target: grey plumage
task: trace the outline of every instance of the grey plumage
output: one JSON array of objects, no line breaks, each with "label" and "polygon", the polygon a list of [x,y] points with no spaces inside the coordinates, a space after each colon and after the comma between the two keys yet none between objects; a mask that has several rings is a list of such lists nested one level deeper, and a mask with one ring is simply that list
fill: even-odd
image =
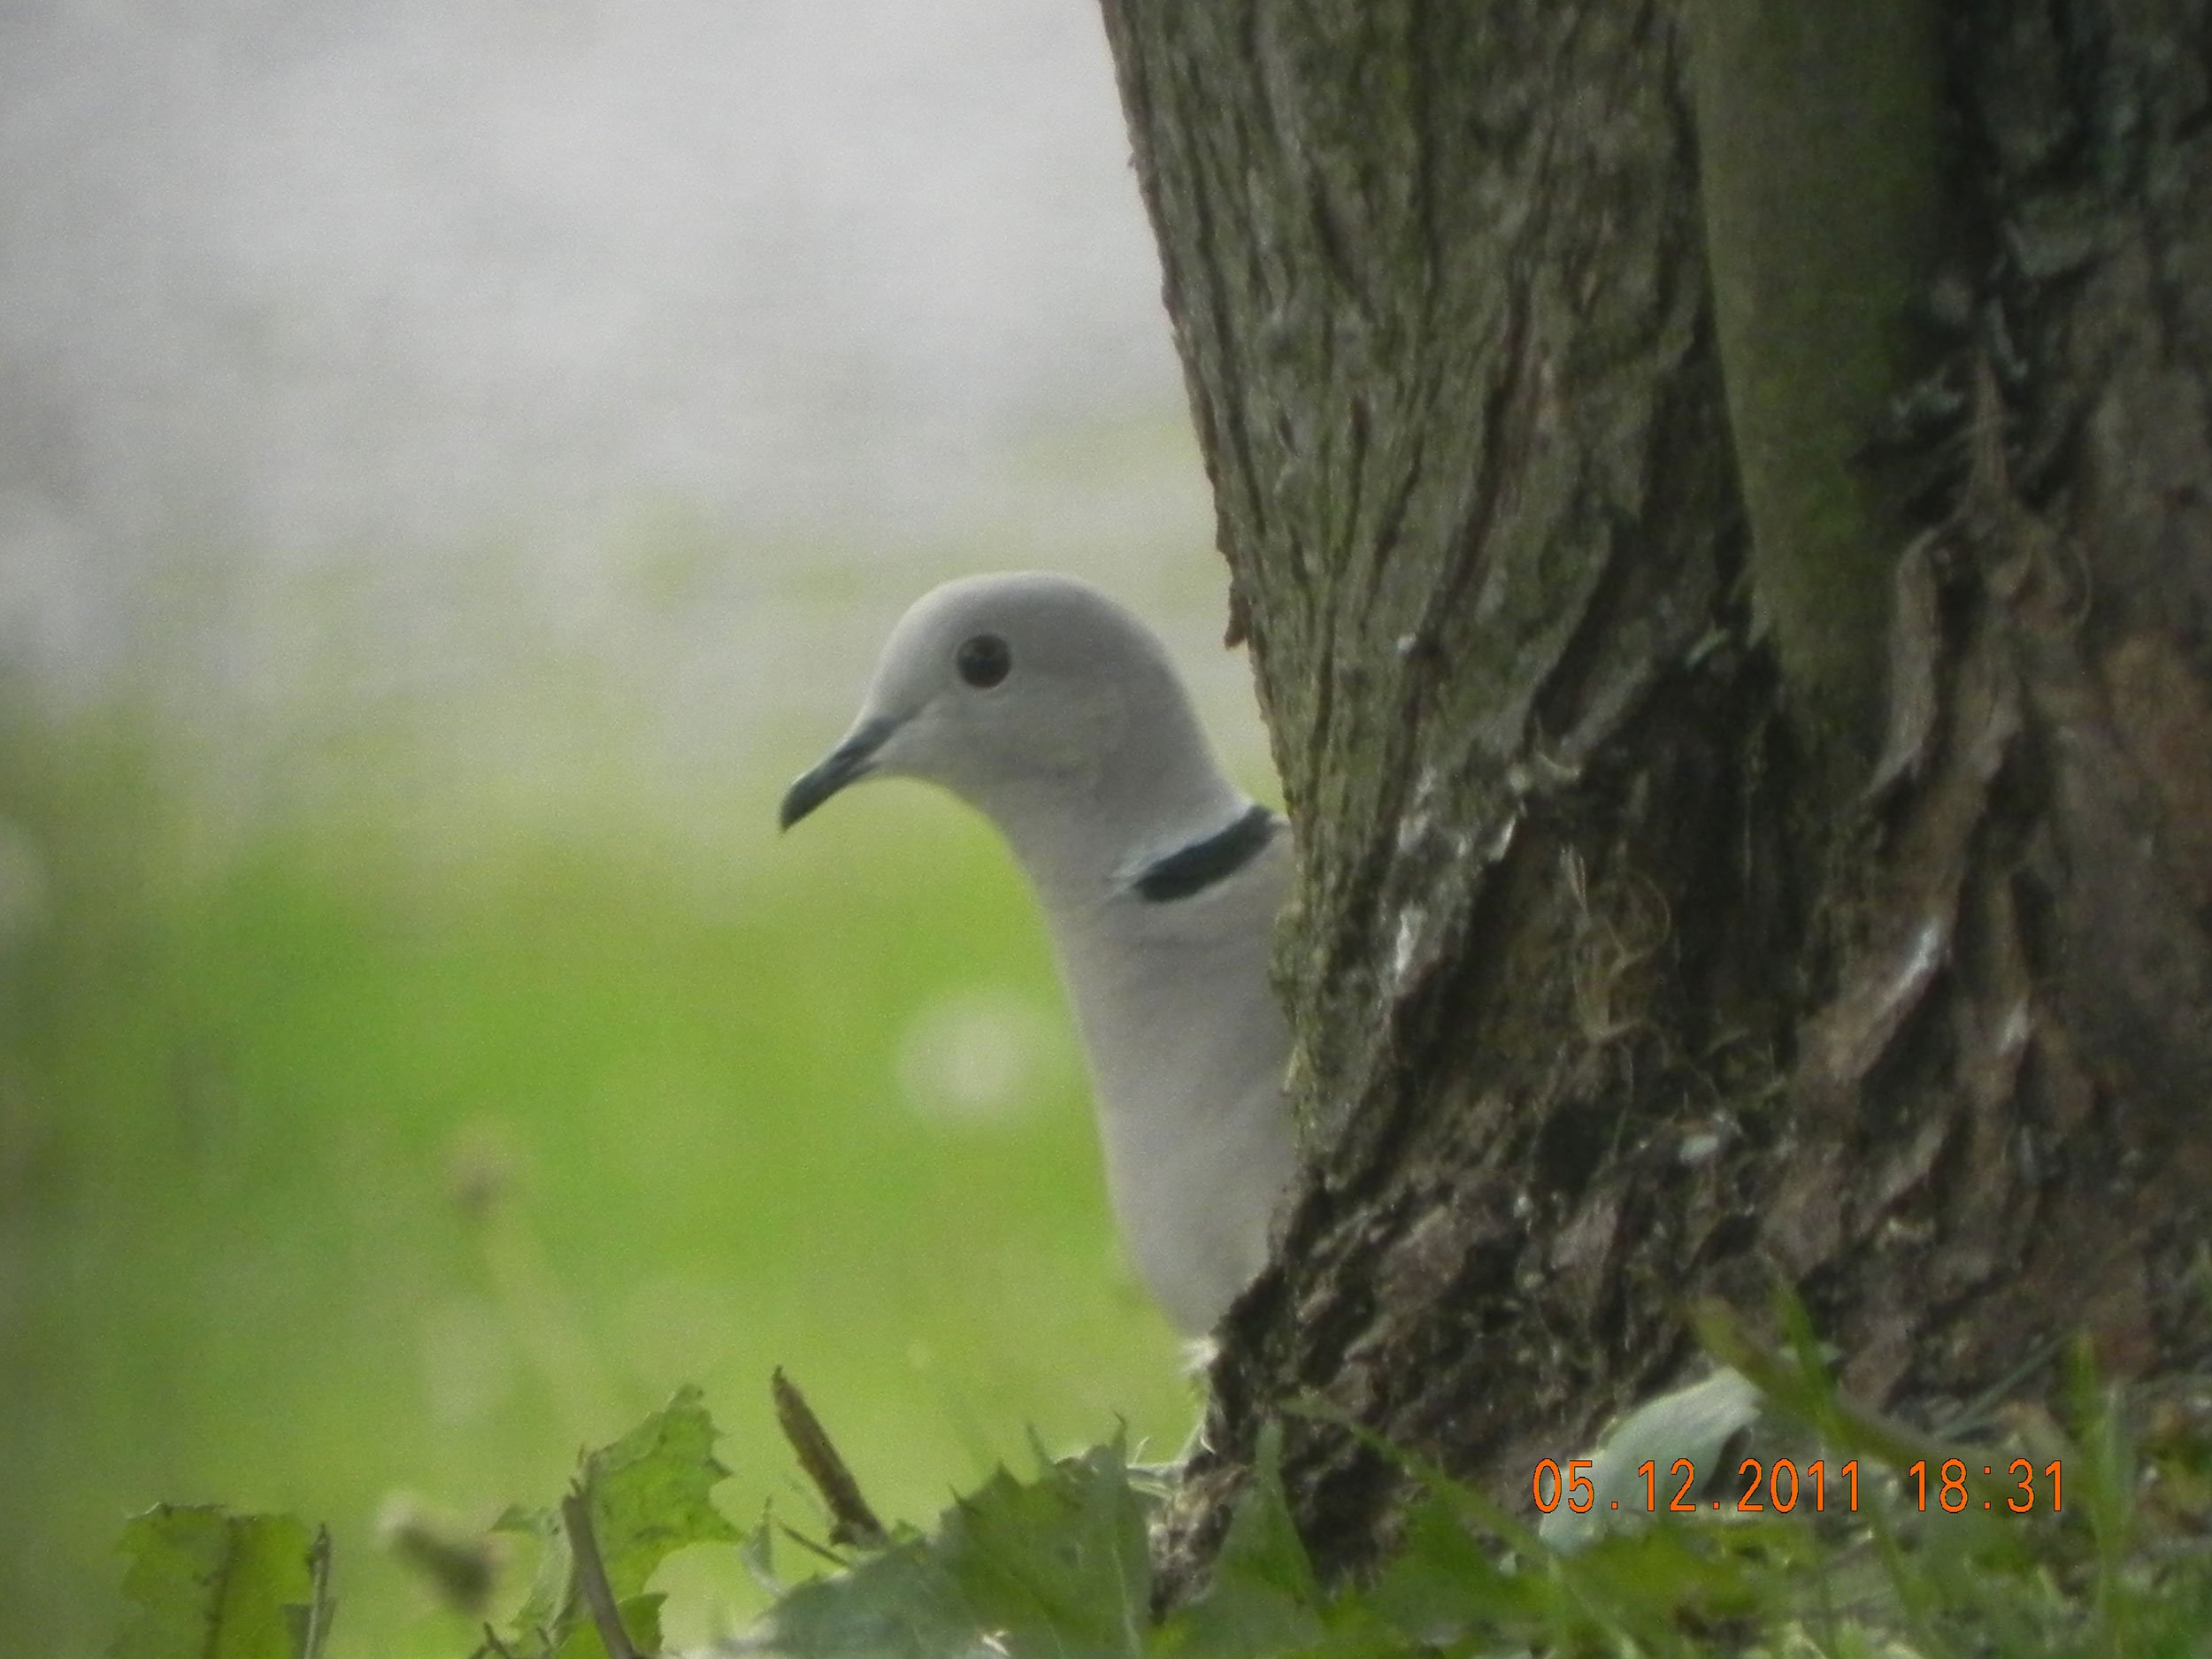
[{"label": "grey plumage", "polygon": [[1172,1322],[1192,1335],[1208,1331],[1264,1263],[1271,1211],[1294,1168],[1293,1140],[1282,1089],[1289,1033],[1267,982],[1269,940],[1287,889],[1290,849],[1281,821],[1257,809],[1223,773],[1164,646],[1136,616],[1094,588],[1062,575],[1023,572],[956,580],[917,601],[888,637],[855,724],[824,761],[794,782],[781,806],[787,828],[849,784],[874,775],[914,777],[948,788],[995,822],[1038,896],[1086,1048],[1114,1214],[1134,1269]]}]

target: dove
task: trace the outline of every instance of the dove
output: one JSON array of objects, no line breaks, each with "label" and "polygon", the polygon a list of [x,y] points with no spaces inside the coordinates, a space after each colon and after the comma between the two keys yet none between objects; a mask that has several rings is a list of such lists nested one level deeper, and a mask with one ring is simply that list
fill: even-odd
[{"label": "dove", "polygon": [[1095,587],[1061,574],[1025,571],[948,581],[915,602],[888,635],[851,728],[783,797],[780,819],[787,831],[852,784],[880,778],[915,779],[946,789],[993,823],[1035,893],[1085,1053],[1112,1212],[1126,1257],[1170,1322],[1189,1337],[1207,1334],[1266,1261],[1272,1214],[1297,1165],[1284,1083],[1291,1036],[1268,978],[1271,936],[1288,889],[1293,850],[1285,820],[1240,791],[1224,772],[1165,647],[1134,613]]}]

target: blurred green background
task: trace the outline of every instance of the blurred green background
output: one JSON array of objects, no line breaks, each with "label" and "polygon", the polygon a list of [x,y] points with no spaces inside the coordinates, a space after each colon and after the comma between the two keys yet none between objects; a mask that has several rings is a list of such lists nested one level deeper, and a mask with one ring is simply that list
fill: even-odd
[{"label": "blurred green background", "polygon": [[[508,1502],[556,1496],[579,1446],[612,1438],[687,1380],[702,1383],[726,1436],[724,1503],[743,1523],[769,1498],[802,1527],[814,1517],[772,1424],[765,1379],[780,1364],[809,1391],[879,1508],[919,1521],[1000,1459],[1025,1462],[1028,1429],[1063,1447],[1130,1431],[1170,1455],[1192,1411],[1171,1340],[1113,1255],[1077,1059],[1029,898],[984,826],[911,785],[858,791],[796,836],[773,838],[774,780],[733,785],[713,837],[690,841],[603,804],[632,795],[615,776],[557,830],[483,807],[465,841],[425,840],[365,800],[337,803],[207,860],[142,720],[11,732],[0,764],[0,906],[6,917],[0,1079],[0,1607],[50,1655],[95,1652],[114,1614],[112,1535],[125,1513],[161,1498],[283,1508],[332,1525],[339,1555],[339,1655],[467,1653],[473,1627],[374,1541],[379,1510],[410,1503],[480,1529]],[[701,1636],[741,1617],[751,1600],[728,1558],[676,1573],[676,1631]]]}]

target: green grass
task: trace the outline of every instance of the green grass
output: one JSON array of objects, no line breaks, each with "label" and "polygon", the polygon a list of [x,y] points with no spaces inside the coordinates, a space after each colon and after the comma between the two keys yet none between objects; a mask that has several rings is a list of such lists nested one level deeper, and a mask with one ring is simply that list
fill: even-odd
[{"label": "green grass", "polygon": [[[1023,1448],[1026,1425],[1054,1445],[1105,1439],[1118,1418],[1170,1450],[1191,1415],[1171,1339],[1114,1257],[1077,1061],[1027,895],[983,827],[914,789],[863,791],[791,839],[772,834],[773,787],[741,795],[715,837],[610,826],[555,836],[517,824],[429,846],[370,816],[337,815],[208,857],[136,739],[85,735],[8,752],[0,808],[43,868],[43,910],[0,948],[0,1598],[12,1636],[53,1659],[100,1652],[115,1619],[121,1517],[163,1498],[292,1510],[331,1524],[338,1545],[339,1656],[465,1654],[473,1628],[373,1540],[376,1510],[400,1491],[480,1527],[511,1499],[556,1496],[580,1445],[610,1440],[687,1380],[699,1382],[726,1433],[722,1506],[742,1517],[768,1498],[807,1518],[768,1407],[766,1376],[780,1363],[807,1388],[879,1509],[918,1519]],[[730,1564],[677,1560],[675,1634],[755,1605]],[[964,1032],[997,1061],[998,1075],[938,1081]]]}]

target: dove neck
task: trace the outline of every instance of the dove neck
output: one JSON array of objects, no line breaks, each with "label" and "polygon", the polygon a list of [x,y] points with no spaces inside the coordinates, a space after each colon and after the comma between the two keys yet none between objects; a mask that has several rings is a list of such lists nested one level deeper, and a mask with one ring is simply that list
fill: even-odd
[{"label": "dove neck", "polygon": [[1048,911],[1086,910],[1125,891],[1141,871],[1182,849],[1222,832],[1250,810],[1252,802],[1223,774],[1194,721],[1187,721],[1182,743],[1128,748],[1100,756],[1076,787],[1065,779],[1008,795],[993,816]]}]

